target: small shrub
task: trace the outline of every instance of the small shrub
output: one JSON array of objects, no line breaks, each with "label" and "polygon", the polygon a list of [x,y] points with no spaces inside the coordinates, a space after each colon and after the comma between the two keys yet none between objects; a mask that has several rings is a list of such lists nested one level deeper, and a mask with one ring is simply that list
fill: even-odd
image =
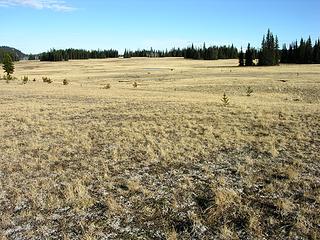
[{"label": "small shrub", "polygon": [[52,83],[52,80],[50,78],[46,77],[42,77],[43,82],[48,83],[48,84]]},{"label": "small shrub", "polygon": [[133,85],[134,88],[137,88],[138,86],[137,82],[134,82]]},{"label": "small shrub", "polygon": [[4,81],[5,79],[7,84],[8,83],[12,80],[14,80],[14,78],[10,75],[4,75],[3,77]]},{"label": "small shrub", "polygon": [[63,85],[68,85],[69,83],[70,82],[66,79],[63,80]]},{"label": "small shrub", "polygon": [[110,89],[111,87],[110,83],[106,84],[103,88],[104,89]]},{"label": "small shrub", "polygon": [[248,88],[247,86],[246,94],[247,96],[251,96],[252,92],[253,94],[253,89],[249,86]]},{"label": "small shrub", "polygon": [[22,83],[24,84],[28,84],[27,83],[29,80],[28,76],[24,76],[22,79]]},{"label": "small shrub", "polygon": [[36,78],[35,79],[34,77],[33,82],[36,82]]},{"label": "small shrub", "polygon": [[229,99],[226,94],[227,93],[224,93],[222,99],[221,98],[222,104],[224,107],[225,107],[229,105]]},{"label": "small shrub", "polygon": [[10,75],[3,75],[3,79],[6,80],[13,80],[13,77]]}]

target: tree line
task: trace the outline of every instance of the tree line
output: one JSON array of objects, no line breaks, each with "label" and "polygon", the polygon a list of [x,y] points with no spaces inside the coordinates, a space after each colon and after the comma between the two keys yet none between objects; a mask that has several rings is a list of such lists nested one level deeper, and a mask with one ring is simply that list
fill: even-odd
[{"label": "tree line", "polygon": [[146,49],[140,50],[132,51],[125,49],[123,57],[125,58],[138,57],[183,57],[186,59],[200,59],[205,60],[228,59],[234,59],[238,57],[238,52],[237,48],[232,45],[230,46],[211,46],[207,48],[205,42],[202,48],[194,47],[193,43],[190,47],[179,49],[181,48],[173,48],[170,50],[161,51],[163,50],[155,50],[151,48],[150,50],[144,50]]},{"label": "tree line", "polygon": [[63,50],[59,50],[51,49],[50,51],[42,53],[39,57],[40,61],[64,61],[73,60],[88,59],[92,59],[113,58],[118,58],[119,56],[118,51],[113,49],[107,50],[91,50],[91,51],[80,49],[74,49],[70,48],[70,49]]},{"label": "tree line", "polygon": [[125,49],[123,56],[124,58],[141,57],[176,57],[183,56],[179,53],[182,51],[178,48],[178,49],[173,48],[173,49],[169,51],[167,50],[164,51],[160,50],[155,50],[152,48],[149,50],[144,49],[140,50],[140,49],[133,51]]},{"label": "tree line", "polygon": [[192,46],[184,50],[184,58],[189,59],[199,59],[208,60],[227,59],[234,59],[238,57],[238,52],[237,48],[232,45],[230,46],[211,46],[207,48],[205,42],[202,48],[196,48],[192,43]]},{"label": "tree line", "polygon": [[123,56],[124,58],[139,57],[179,57],[183,57],[185,52],[185,49],[175,48],[170,49],[172,50],[155,50],[152,48],[149,50],[144,49],[140,50],[140,49],[133,51],[125,49]]},{"label": "tree line", "polygon": [[282,50],[279,49],[279,44],[278,37],[273,35],[273,33],[268,29],[267,35],[263,37],[261,48],[259,51],[254,48],[251,48],[249,44],[244,54],[242,47],[239,54],[239,66],[252,66],[256,65],[255,60],[258,59],[257,65],[264,66],[272,66],[279,65],[279,63],[285,63],[308,64],[320,64],[320,39],[316,40],[313,46],[311,38],[310,36],[306,41],[302,37],[299,44],[297,40],[289,45],[289,49],[287,48],[287,44],[284,44]]},{"label": "tree line", "polygon": [[[154,50],[152,47],[149,51],[145,49],[133,51],[125,49],[123,56],[124,58],[139,57],[183,57],[187,59],[218,60],[216,59],[232,59],[239,58],[239,66],[252,66],[256,65],[263,66],[270,66],[279,65],[279,63],[315,64],[320,64],[320,38],[313,44],[310,36],[307,40],[301,38],[300,42],[296,41],[288,45],[284,43],[282,50],[279,49],[279,44],[278,37],[273,35],[269,28],[268,31],[263,37],[260,49],[252,48],[249,42],[246,51],[241,48],[240,52],[234,45],[228,46],[212,46],[206,47],[205,42],[202,47],[195,47],[194,44],[185,48],[173,48],[170,50]],[[70,49],[60,50],[52,49],[38,55],[29,55],[29,60],[33,60],[40,59],[40,61],[65,61],[77,59],[117,58],[120,56],[117,50],[112,49],[108,50],[88,50],[68,48]],[[19,51],[15,49],[7,47],[0,47],[0,63],[3,59],[5,54],[9,53],[12,60],[17,61],[25,57],[25,55]]]},{"label": "tree line", "polygon": [[316,40],[313,46],[311,38],[310,36],[306,41],[302,37],[299,44],[298,45],[298,41],[296,41],[290,44],[288,49],[286,44],[284,44],[282,49],[281,52],[281,63],[286,63],[307,64],[319,64],[320,62],[320,39]]}]

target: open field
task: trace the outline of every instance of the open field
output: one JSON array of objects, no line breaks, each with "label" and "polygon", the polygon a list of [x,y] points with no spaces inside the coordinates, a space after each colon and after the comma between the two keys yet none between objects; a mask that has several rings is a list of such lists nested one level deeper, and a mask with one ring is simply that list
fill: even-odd
[{"label": "open field", "polygon": [[[29,76],[29,82],[23,85],[21,79],[10,82],[0,81],[0,239],[226,239],[320,239],[320,65],[282,65],[278,67],[237,67],[237,60],[202,61],[191,61],[180,59],[138,59],[125,59],[76,61],[54,63],[36,62],[17,62],[15,77]],[[230,100],[230,106],[222,106],[221,99],[224,91]],[[54,80],[52,84],[43,83],[42,76],[46,76]],[[245,96],[248,85],[253,89],[252,96]],[[61,85],[64,78],[70,81],[69,85]],[[109,82],[111,89],[103,89]],[[137,88],[133,88],[133,82],[137,82]]]}]

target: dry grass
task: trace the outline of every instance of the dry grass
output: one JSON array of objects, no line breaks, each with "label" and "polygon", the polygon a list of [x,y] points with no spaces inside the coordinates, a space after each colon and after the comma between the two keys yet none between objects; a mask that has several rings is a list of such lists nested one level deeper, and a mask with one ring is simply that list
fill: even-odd
[{"label": "dry grass", "polygon": [[[278,67],[259,67],[237,68],[237,61],[191,61],[180,59],[117,59],[113,60],[72,61],[59,63],[21,62],[16,64],[16,79],[26,76],[37,81],[29,81],[22,85],[20,80],[0,81],[0,239],[320,239],[320,169],[319,165],[320,133],[320,65],[282,65]],[[221,101],[224,91],[231,102],[226,108],[222,106]],[[41,80],[45,75],[53,81],[50,85]],[[255,91],[251,96],[247,96],[248,85]],[[68,79],[72,84],[62,86],[63,79]],[[108,90],[103,89],[108,83],[113,87]]]}]

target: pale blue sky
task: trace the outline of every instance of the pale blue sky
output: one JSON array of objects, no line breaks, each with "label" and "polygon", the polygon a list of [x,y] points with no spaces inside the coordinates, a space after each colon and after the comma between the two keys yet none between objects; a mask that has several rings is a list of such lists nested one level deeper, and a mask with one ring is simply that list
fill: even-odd
[{"label": "pale blue sky", "polygon": [[1,31],[0,36],[0,44],[15,47],[26,53],[38,53],[53,48],[64,48],[105,49],[114,48],[121,51],[125,48],[135,49],[153,47],[157,49],[162,49],[174,47],[184,47],[193,43],[200,45],[204,42],[217,45],[234,43],[238,47],[245,47],[249,41],[253,46],[259,47],[263,36],[269,27],[279,38],[280,43],[289,42],[302,37],[306,38],[310,35],[313,41],[320,36],[320,0],[245,0],[241,1],[233,0],[144,0],[93,0],[89,1],[79,0],[0,0]]}]

